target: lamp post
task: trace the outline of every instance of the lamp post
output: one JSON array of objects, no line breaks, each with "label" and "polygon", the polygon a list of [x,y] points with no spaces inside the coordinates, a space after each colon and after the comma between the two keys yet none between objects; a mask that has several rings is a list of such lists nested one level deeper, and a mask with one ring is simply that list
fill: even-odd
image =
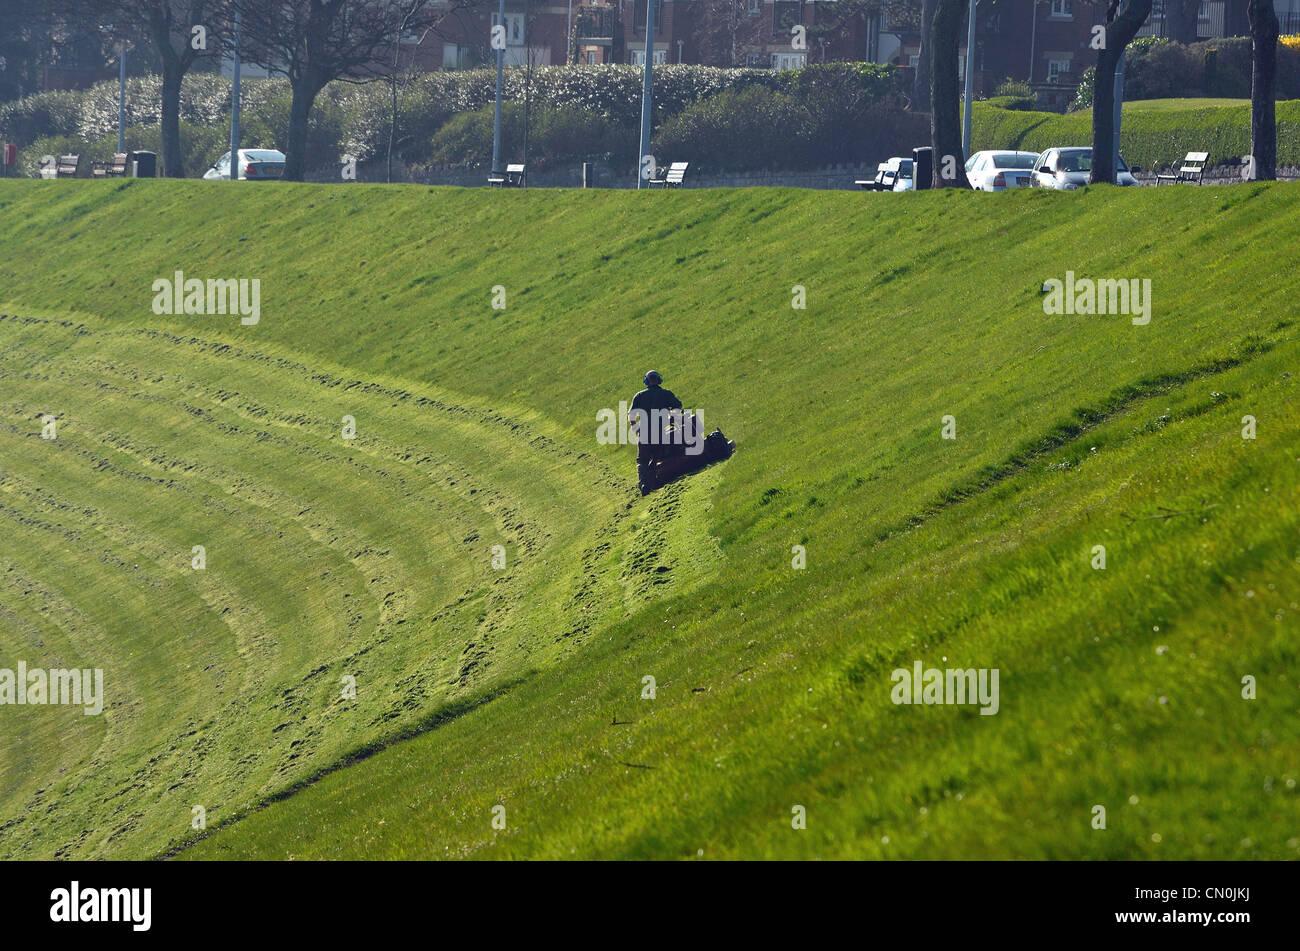
[{"label": "lamp post", "polygon": [[125,121],[126,48],[126,44],[124,40],[119,43],[119,106],[117,152],[122,154],[125,150],[125,141],[124,137]]},{"label": "lamp post", "polygon": [[493,140],[492,174],[495,178],[501,175],[500,157],[501,145],[502,115],[503,62],[507,35],[505,16],[505,0],[500,0],[499,7],[498,23],[502,31],[502,40],[501,47],[497,50]]},{"label": "lamp post", "polygon": [[969,0],[968,27],[965,69],[965,95],[963,133],[963,154],[968,159],[970,155],[972,123],[975,40],[975,28],[977,0]]},{"label": "lamp post", "polygon": [[1121,53],[1115,71],[1113,114],[1113,155],[1112,168],[1113,174],[1112,183],[1118,183],[1122,110],[1124,93],[1125,53]]},{"label": "lamp post", "polygon": [[242,19],[240,10],[236,6],[235,19],[232,82],[232,114],[230,140],[230,163],[229,176],[232,181],[238,179],[238,154],[240,142],[240,75],[241,67],[240,50]]},{"label": "lamp post", "polygon": [[655,27],[655,0],[647,0],[646,36],[645,41],[645,59],[643,79],[643,97],[640,136],[640,146],[637,170],[637,188],[641,189],[647,185],[643,174],[644,162],[650,151],[652,105],[653,98],[652,87],[653,63],[653,39]]}]

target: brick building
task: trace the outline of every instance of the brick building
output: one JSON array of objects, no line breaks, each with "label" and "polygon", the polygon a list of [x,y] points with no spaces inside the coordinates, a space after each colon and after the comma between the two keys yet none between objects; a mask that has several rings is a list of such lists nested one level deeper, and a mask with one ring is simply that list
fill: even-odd
[{"label": "brick building", "polygon": [[[656,27],[652,38],[655,62],[786,69],[830,61],[871,61],[915,67],[920,53],[919,15],[914,12],[894,23],[887,11],[843,17],[835,0],[656,0]],[[977,7],[975,52],[975,89],[977,97],[987,97],[1007,78],[1029,82],[1044,106],[1061,108],[1071,100],[1082,71],[1095,64],[1096,53],[1090,45],[1094,27],[1105,22],[1105,0],[983,0]],[[646,0],[508,0],[506,7],[506,65],[579,63],[591,65],[618,63],[638,65],[644,62]],[[444,0],[447,12],[437,28],[422,39],[411,36],[411,56],[424,69],[465,68],[493,63],[488,37],[497,16],[497,3],[489,0]],[[1196,34],[1203,39],[1239,31],[1233,11],[1247,0],[1201,0]],[[1166,36],[1169,28],[1162,0],[1154,0],[1153,13],[1139,35]],[[1300,28],[1300,0],[1275,0],[1284,31]],[[966,53],[964,35],[958,59],[964,71]],[[803,26],[800,46],[791,30]]]},{"label": "brick building", "polygon": [[[842,21],[832,0],[657,0],[653,49],[656,63],[683,63],[787,69],[822,62],[867,59],[866,23],[860,18]],[[573,5],[509,0],[506,5],[506,65],[565,63],[568,58],[588,66],[615,63],[639,65],[645,61],[646,0],[575,0]],[[487,37],[497,18],[497,3],[483,2],[451,5],[437,28],[411,49],[415,63],[425,69],[464,68],[494,62]],[[798,37],[791,30],[797,25],[805,29]]]}]

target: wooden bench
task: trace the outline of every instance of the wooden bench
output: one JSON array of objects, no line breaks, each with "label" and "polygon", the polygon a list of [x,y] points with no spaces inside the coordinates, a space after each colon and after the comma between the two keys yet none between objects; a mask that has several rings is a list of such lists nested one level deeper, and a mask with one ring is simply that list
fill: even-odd
[{"label": "wooden bench", "polygon": [[526,166],[522,164],[508,164],[503,175],[489,175],[488,182],[491,187],[526,187]]},{"label": "wooden bench", "polygon": [[80,158],[79,154],[70,154],[58,157],[56,165],[56,177],[61,178],[75,178],[79,168]]},{"label": "wooden bench", "polygon": [[120,177],[126,176],[127,153],[116,153],[110,162],[101,162],[97,161],[92,163],[91,178]]},{"label": "wooden bench", "polygon": [[1208,152],[1189,152],[1185,157],[1183,166],[1175,172],[1161,173],[1157,174],[1157,187],[1163,181],[1174,183],[1184,182],[1202,184],[1205,168],[1208,158]]},{"label": "wooden bench", "polygon": [[689,162],[675,162],[670,164],[667,171],[662,177],[648,179],[647,184],[651,187],[662,187],[666,188],[679,187],[683,185],[685,173],[689,166]]}]

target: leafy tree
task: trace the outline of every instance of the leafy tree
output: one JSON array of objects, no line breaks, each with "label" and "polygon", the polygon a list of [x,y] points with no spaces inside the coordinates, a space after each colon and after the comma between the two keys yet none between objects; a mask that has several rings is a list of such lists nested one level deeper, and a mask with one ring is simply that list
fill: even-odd
[{"label": "leafy tree", "polygon": [[359,3],[337,0],[227,0],[242,18],[241,53],[249,62],[286,74],[292,91],[284,179],[301,181],[306,171],[308,123],[315,99],[330,81],[367,82],[380,77],[387,69],[389,46],[399,31],[420,31],[433,24],[440,16],[425,4],[413,9],[410,3],[378,2]]}]

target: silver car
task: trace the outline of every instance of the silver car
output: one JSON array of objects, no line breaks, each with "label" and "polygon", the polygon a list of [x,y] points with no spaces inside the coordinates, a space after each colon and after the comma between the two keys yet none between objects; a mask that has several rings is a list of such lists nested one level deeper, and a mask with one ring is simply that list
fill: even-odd
[{"label": "silver car", "polygon": [[[281,151],[269,149],[240,149],[237,180],[259,181],[278,180],[283,176],[285,156]],[[209,169],[201,178],[208,180],[230,180],[230,152],[226,151]]]},{"label": "silver car", "polygon": [[[1092,160],[1092,147],[1087,147],[1050,148],[1041,154],[1032,171],[1032,187],[1062,190],[1074,190],[1089,183]],[[1117,184],[1123,186],[1135,186],[1139,184],[1121,157],[1117,174]],[[1132,171],[1141,171],[1135,167]]]}]

